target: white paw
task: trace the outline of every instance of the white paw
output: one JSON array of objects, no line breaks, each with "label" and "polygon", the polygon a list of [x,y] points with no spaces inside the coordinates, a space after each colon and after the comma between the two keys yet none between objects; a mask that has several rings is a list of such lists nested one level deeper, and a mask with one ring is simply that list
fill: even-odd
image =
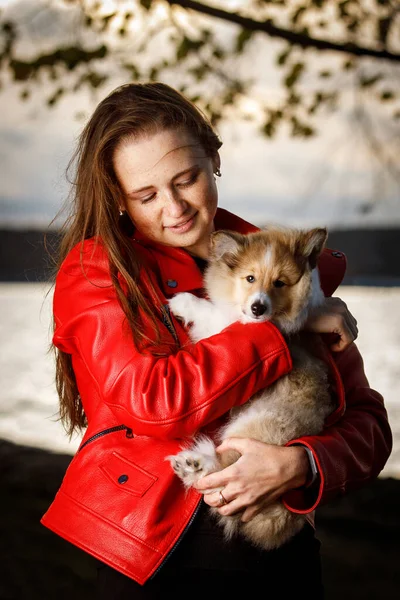
[{"label": "white paw", "polygon": [[192,294],[188,293],[179,293],[169,300],[169,305],[171,310],[175,316],[182,318],[185,322],[187,325],[192,319],[193,306],[196,299]]},{"label": "white paw", "polygon": [[171,464],[174,471],[182,481],[187,488],[191,487],[202,477],[215,470],[216,466],[214,457],[192,450],[184,450],[176,455],[167,456],[166,458]]}]

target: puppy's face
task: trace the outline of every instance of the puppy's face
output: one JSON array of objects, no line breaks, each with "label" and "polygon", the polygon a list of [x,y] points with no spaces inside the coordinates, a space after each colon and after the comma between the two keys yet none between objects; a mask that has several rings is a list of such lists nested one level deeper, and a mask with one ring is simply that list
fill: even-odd
[{"label": "puppy's face", "polygon": [[326,229],[316,229],[305,232],[301,231],[270,229],[245,236],[230,232],[217,232],[212,235],[212,244],[210,264],[206,274],[206,284],[209,295],[213,301],[233,304],[244,321],[262,321],[271,320],[284,327],[295,320],[309,308],[312,298],[313,269],[327,237]]}]

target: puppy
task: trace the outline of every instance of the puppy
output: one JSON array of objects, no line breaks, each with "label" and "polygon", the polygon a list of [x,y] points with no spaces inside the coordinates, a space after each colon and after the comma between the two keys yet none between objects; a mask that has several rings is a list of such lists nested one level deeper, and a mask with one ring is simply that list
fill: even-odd
[{"label": "puppy", "polygon": [[[333,410],[326,365],[314,355],[318,337],[299,333],[311,312],[322,304],[324,297],[320,287],[316,264],[327,238],[327,229],[314,229],[307,231],[276,228],[245,235],[227,231],[219,231],[212,234],[209,264],[205,273],[205,283],[208,299],[199,298],[189,293],[176,294],[169,303],[173,313],[187,324],[191,324],[190,337],[194,342],[216,334],[233,322],[240,321],[244,323],[270,321],[275,324],[286,337],[293,360],[293,370],[266,389],[260,392],[242,406],[231,410],[226,425],[218,432],[217,442],[229,437],[252,438],[269,444],[282,445],[300,436],[317,434],[322,431],[324,420]],[[292,513],[279,502],[267,506],[249,522],[243,524],[240,513],[233,516],[221,516],[216,509],[211,509],[222,526],[228,539],[237,534],[242,534],[253,544],[265,549],[277,548],[302,529],[306,516]],[[232,451],[217,455],[213,440],[201,434],[189,449],[184,449],[176,455],[166,457],[186,487],[192,487],[203,475],[223,469],[237,460],[240,455]]]}]

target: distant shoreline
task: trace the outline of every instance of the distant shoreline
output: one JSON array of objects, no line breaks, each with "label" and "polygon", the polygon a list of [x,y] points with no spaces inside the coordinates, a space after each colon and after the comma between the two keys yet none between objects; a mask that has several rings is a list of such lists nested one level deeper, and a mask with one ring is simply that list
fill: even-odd
[{"label": "distant shoreline", "polygon": [[[340,250],[346,254],[348,265],[343,285],[373,286],[388,287],[400,286],[400,262],[397,257],[400,237],[400,227],[387,229],[379,228],[330,230],[327,246],[334,250]],[[58,231],[53,229],[47,231],[35,229],[20,230],[4,228],[0,230],[0,282],[46,282],[52,279],[54,272],[54,255],[58,242]],[[45,236],[48,251],[45,246]]]}]

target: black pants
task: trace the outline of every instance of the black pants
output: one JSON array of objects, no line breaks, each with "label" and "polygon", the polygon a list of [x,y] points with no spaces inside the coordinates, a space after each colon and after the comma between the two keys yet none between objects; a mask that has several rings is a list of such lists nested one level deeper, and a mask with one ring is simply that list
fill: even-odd
[{"label": "black pants", "polygon": [[271,551],[261,551],[240,538],[227,542],[223,539],[222,530],[209,515],[205,504],[201,509],[195,521],[178,546],[159,571],[143,586],[109,567],[99,562],[97,585],[97,598],[103,600],[117,600],[129,598],[133,600],[162,600],[166,594],[173,594],[174,600],[202,597],[208,600],[235,599],[241,594],[259,593],[261,597],[269,597],[273,594],[281,600],[290,599],[323,600],[323,590],[319,550],[320,542],[315,538],[313,528],[307,524],[300,533],[279,549]]}]

